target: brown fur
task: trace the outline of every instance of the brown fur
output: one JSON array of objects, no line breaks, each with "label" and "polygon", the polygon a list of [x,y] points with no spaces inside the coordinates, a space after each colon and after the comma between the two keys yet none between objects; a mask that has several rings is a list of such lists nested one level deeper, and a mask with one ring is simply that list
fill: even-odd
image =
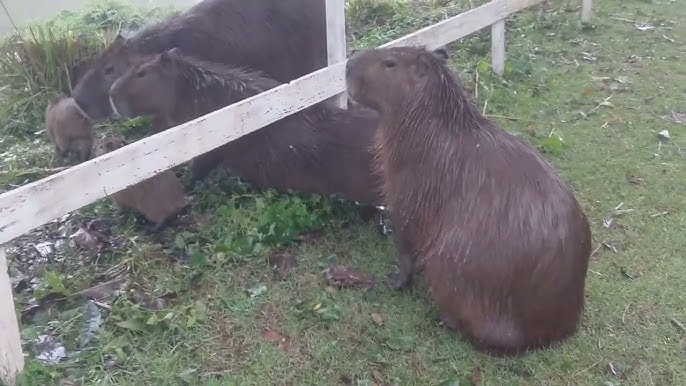
[{"label": "brown fur", "polygon": [[50,141],[55,147],[55,153],[62,157],[66,157],[70,154],[75,154],[80,162],[87,161],[90,157],[91,149],[93,145],[93,137],[92,124],[81,112],[73,99],[61,94],[49,101],[46,108],[45,115],[45,129]]},{"label": "brown fur", "polygon": [[323,67],[327,65],[325,10],[324,1],[302,0],[278,1],[274,0],[247,1],[243,0],[205,0],[180,14],[142,29],[127,40],[120,36],[96,59],[74,89],[73,95],[79,105],[91,119],[97,120],[113,114],[107,97],[111,84],[130,67],[140,62],[143,57],[177,47],[189,55],[214,62],[256,69],[281,82],[287,82]]},{"label": "brown fur", "polygon": [[381,123],[377,138],[379,163],[383,176],[383,189],[388,203],[397,245],[400,273],[389,278],[390,287],[398,289],[410,284],[414,273],[422,270],[430,292],[446,325],[459,330],[478,348],[499,355],[512,355],[558,342],[574,334],[583,311],[585,278],[590,254],[591,236],[588,221],[570,189],[539,153],[517,138],[499,129],[482,115],[443,60],[420,47],[367,50],[349,59],[346,70],[349,95],[360,103],[379,111]]},{"label": "brown fur", "polygon": [[[120,211],[128,208],[136,210],[143,214],[146,218],[155,224],[153,231],[159,230],[180,213],[187,205],[182,184],[172,170],[167,170],[150,178],[111,195],[112,199]],[[120,148],[126,144],[123,139],[116,137],[106,137],[98,142],[94,150],[94,156],[97,157]]]},{"label": "brown fur", "polygon": [[[378,203],[378,176],[372,174],[372,153],[370,148],[378,121],[378,115],[372,110],[360,108],[344,110],[325,105],[316,105],[244,136],[194,159],[191,163],[194,179],[200,179],[221,162],[237,175],[263,187],[269,187],[284,191],[289,189],[326,195],[336,193],[343,194],[346,198],[364,203]],[[125,116],[153,115],[157,130],[162,130],[188,121],[277,86],[279,82],[262,76],[258,73],[201,61],[182,55],[177,48],[156,56],[151,61],[128,70],[112,87],[112,102],[118,113]]]}]

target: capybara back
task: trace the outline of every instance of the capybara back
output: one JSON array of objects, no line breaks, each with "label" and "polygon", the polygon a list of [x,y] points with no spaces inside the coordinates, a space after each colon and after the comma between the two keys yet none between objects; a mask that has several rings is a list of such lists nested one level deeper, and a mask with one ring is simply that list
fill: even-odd
[{"label": "capybara back", "polygon": [[94,61],[74,88],[73,96],[79,105],[91,119],[100,119],[113,114],[107,97],[111,86],[128,68],[140,62],[145,56],[159,53],[176,47],[182,49],[185,53],[205,60],[263,71],[269,76],[281,82],[287,82],[323,67],[327,65],[325,1],[299,0],[280,1],[270,0],[251,1],[239,0],[204,0],[184,12],[144,28],[129,38],[118,37]]},{"label": "capybara back", "polygon": [[[367,108],[341,110],[323,103],[284,118],[256,131],[252,132],[194,159],[191,164],[194,179],[202,178],[214,167],[221,164],[230,168],[233,173],[261,187],[273,188],[281,191],[292,190],[326,195],[339,193],[349,199],[366,203],[377,203],[379,199],[379,177],[372,172],[373,154],[370,148],[378,122],[378,114]],[[113,84],[111,92],[113,108],[121,115],[128,116],[149,115],[154,117],[156,130],[167,129],[275,87],[281,84],[256,72],[203,61],[184,55],[177,49],[172,49],[157,56],[145,63],[132,68]]]}]

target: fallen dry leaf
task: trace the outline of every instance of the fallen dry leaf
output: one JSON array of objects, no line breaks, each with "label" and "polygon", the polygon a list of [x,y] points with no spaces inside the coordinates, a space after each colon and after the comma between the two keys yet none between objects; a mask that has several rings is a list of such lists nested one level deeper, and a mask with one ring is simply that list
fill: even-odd
[{"label": "fallen dry leaf", "polygon": [[87,250],[93,251],[97,251],[101,249],[110,242],[111,230],[104,221],[97,219],[88,221],[85,225],[79,227],[79,228],[74,234],[70,236],[76,245]]},{"label": "fallen dry leaf", "polygon": [[384,321],[383,316],[377,313],[372,313],[371,316],[372,320],[376,325],[381,326],[383,325]]},{"label": "fallen dry leaf", "polygon": [[142,307],[153,310],[161,310],[167,308],[168,305],[176,300],[178,296],[175,292],[171,292],[157,297],[153,297],[145,293],[139,289],[134,289],[131,294],[132,296]]},{"label": "fallen dry leaf", "polygon": [[322,237],[323,233],[321,230],[316,230],[312,231],[304,231],[300,233],[296,236],[295,241],[300,242],[309,242],[317,239],[321,237]]},{"label": "fallen dry leaf", "polygon": [[284,253],[279,250],[274,250],[269,253],[268,261],[270,266],[275,267],[277,276],[281,280],[285,279],[288,275],[291,269],[297,267],[298,263],[296,258],[289,254]]},{"label": "fallen dry leaf", "polygon": [[370,289],[374,287],[374,282],[370,275],[363,271],[358,269],[349,268],[342,265],[337,265],[326,268],[323,272],[323,275],[330,285],[345,288],[353,287],[359,285],[367,289]]},{"label": "fallen dry leaf", "polygon": [[261,332],[261,337],[265,340],[269,341],[275,344],[279,349],[284,350],[287,346],[288,341],[288,337],[281,334],[280,332],[267,328]]},{"label": "fallen dry leaf", "polygon": [[638,186],[643,186],[646,184],[644,179],[631,175],[628,177],[628,181],[631,185]]},{"label": "fallen dry leaf", "polygon": [[685,124],[686,126],[686,112],[684,112],[670,111],[670,112],[661,116],[661,119],[673,122],[679,124]]},{"label": "fallen dry leaf", "polygon": [[100,301],[108,297],[115,297],[125,290],[128,284],[126,280],[122,278],[118,278],[113,280],[95,285],[91,287],[72,294],[71,297],[78,297]]},{"label": "fallen dry leaf", "polygon": [[476,386],[480,384],[481,382],[481,376],[479,371],[477,369],[470,374],[470,381],[472,385]]},{"label": "fallen dry leaf", "polygon": [[384,384],[383,376],[382,375],[378,370],[374,369],[373,368],[370,372],[372,377],[374,380],[376,382],[380,384]]},{"label": "fallen dry leaf", "polygon": [[95,251],[99,249],[99,243],[96,237],[92,235],[83,227],[79,227],[78,231],[71,236],[76,245],[80,247],[88,250]]}]

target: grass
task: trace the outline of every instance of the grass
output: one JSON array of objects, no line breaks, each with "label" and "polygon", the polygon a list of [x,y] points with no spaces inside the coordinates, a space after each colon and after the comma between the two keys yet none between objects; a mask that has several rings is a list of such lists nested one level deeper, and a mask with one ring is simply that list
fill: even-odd
[{"label": "grass", "polygon": [[[114,217],[111,205],[103,200],[15,241],[9,251],[12,277],[27,276],[25,289],[16,295],[18,312],[50,294],[72,294],[100,282],[123,277],[129,281],[126,296],[104,297],[94,314],[93,304],[72,298],[61,302],[47,302],[33,315],[25,311],[21,328],[27,364],[19,385],[52,385],[67,380],[84,384],[299,385],[458,385],[677,385],[686,384],[686,294],[683,283],[686,272],[684,126],[670,118],[686,112],[686,73],[682,65],[686,51],[686,9],[673,1],[609,0],[597,3],[593,25],[581,26],[576,2],[555,1],[507,20],[507,69],[503,77],[492,76],[487,65],[490,48],[488,31],[480,32],[450,46],[451,64],[488,114],[510,118],[493,118],[503,127],[537,146],[573,187],[592,224],[595,250],[588,273],[586,311],[578,334],[563,345],[512,359],[497,359],[474,351],[457,334],[437,325],[435,311],[421,284],[406,292],[396,293],[383,286],[383,278],[396,262],[391,239],[379,236],[373,225],[359,221],[346,203],[306,196],[255,192],[221,174],[194,190],[195,201],[182,226],[154,239],[140,231],[133,216]],[[356,48],[382,43],[440,19],[446,8],[451,15],[469,9],[469,4],[443,1],[439,10],[435,3],[349,4],[350,25],[357,31],[350,45]],[[112,246],[101,253],[87,253],[65,241],[46,261],[37,260],[34,244],[72,234],[81,223],[95,217],[113,229]],[[18,173],[3,176],[2,186],[16,185],[21,169],[45,165],[44,136],[10,137],[2,138],[2,166],[11,164]],[[362,268],[377,278],[374,289],[335,289],[325,284],[320,271],[333,263]],[[58,364],[48,365],[37,361],[34,340],[40,333],[57,337],[69,355]],[[273,248],[298,260],[284,281],[266,261]],[[292,244],[292,236],[313,229],[322,229],[321,236]],[[641,32],[628,20],[648,22],[657,28]],[[670,140],[657,139],[661,130],[669,130]]]}]

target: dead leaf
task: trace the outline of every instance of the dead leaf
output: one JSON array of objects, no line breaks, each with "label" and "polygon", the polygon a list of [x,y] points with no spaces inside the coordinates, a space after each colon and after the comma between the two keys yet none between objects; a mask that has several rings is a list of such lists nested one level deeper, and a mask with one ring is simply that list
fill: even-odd
[{"label": "dead leaf", "polygon": [[71,236],[76,245],[80,247],[91,251],[95,251],[99,249],[99,243],[96,237],[92,235],[83,227],[79,227],[78,231]]},{"label": "dead leaf", "polygon": [[167,293],[163,295],[156,297],[151,296],[147,294],[140,289],[134,289],[131,294],[132,296],[142,307],[153,310],[161,310],[167,308],[170,304],[176,300],[178,295],[174,292]]},{"label": "dead leaf", "polygon": [[288,275],[290,271],[298,265],[297,259],[293,256],[289,254],[284,253],[279,250],[274,250],[270,252],[268,259],[269,265],[276,268],[276,274],[280,280],[285,279]]},{"label": "dead leaf", "polygon": [[300,242],[309,242],[317,239],[321,237],[322,237],[323,234],[321,230],[316,230],[312,231],[304,231],[299,234],[296,236],[295,241]]},{"label": "dead leaf", "polygon": [[342,265],[337,265],[325,269],[323,272],[324,278],[328,281],[329,285],[345,288],[353,287],[359,285],[367,289],[370,289],[374,287],[374,282],[370,275],[363,271],[358,269],[349,268]]},{"label": "dead leaf", "polygon": [[644,186],[645,184],[645,180],[641,178],[634,176],[630,175],[632,176],[629,176],[628,180],[631,185],[638,186]]},{"label": "dead leaf", "polygon": [[637,21],[634,25],[635,28],[640,31],[644,31],[651,30],[655,28],[652,24],[645,22]]},{"label": "dead leaf", "polygon": [[383,376],[382,375],[378,370],[374,369],[373,368],[370,372],[372,377],[376,383],[377,382],[379,384],[384,384]]},{"label": "dead leaf", "polygon": [[78,297],[100,301],[108,297],[115,297],[124,291],[128,284],[126,280],[122,278],[118,278],[113,280],[95,285],[91,287],[72,294],[71,297]]},{"label": "dead leaf", "polygon": [[476,386],[480,384],[481,382],[481,376],[479,371],[478,370],[474,370],[470,375],[470,381],[472,385]]},{"label": "dead leaf", "polygon": [[287,346],[288,341],[288,337],[281,334],[280,332],[267,328],[261,332],[261,337],[265,340],[269,341],[275,344],[279,349],[284,350]]},{"label": "dead leaf", "polygon": [[110,242],[111,229],[107,225],[105,222],[99,219],[89,220],[85,225],[79,227],[79,228],[71,237],[77,246],[92,251],[97,251],[101,249]]},{"label": "dead leaf", "polygon": [[670,111],[669,113],[665,114],[660,117],[661,119],[665,120],[679,124],[683,124],[686,125],[686,112],[684,112]]},{"label": "dead leaf", "polygon": [[593,94],[593,90],[591,89],[585,89],[582,91],[582,95],[587,96]]},{"label": "dead leaf", "polygon": [[610,102],[606,100],[606,101],[601,102],[600,105],[601,106],[609,107],[614,108],[615,108],[614,104],[613,104]]},{"label": "dead leaf", "polygon": [[372,313],[371,316],[372,320],[376,325],[381,326],[382,326],[384,322],[384,318],[380,314],[376,313]]}]

